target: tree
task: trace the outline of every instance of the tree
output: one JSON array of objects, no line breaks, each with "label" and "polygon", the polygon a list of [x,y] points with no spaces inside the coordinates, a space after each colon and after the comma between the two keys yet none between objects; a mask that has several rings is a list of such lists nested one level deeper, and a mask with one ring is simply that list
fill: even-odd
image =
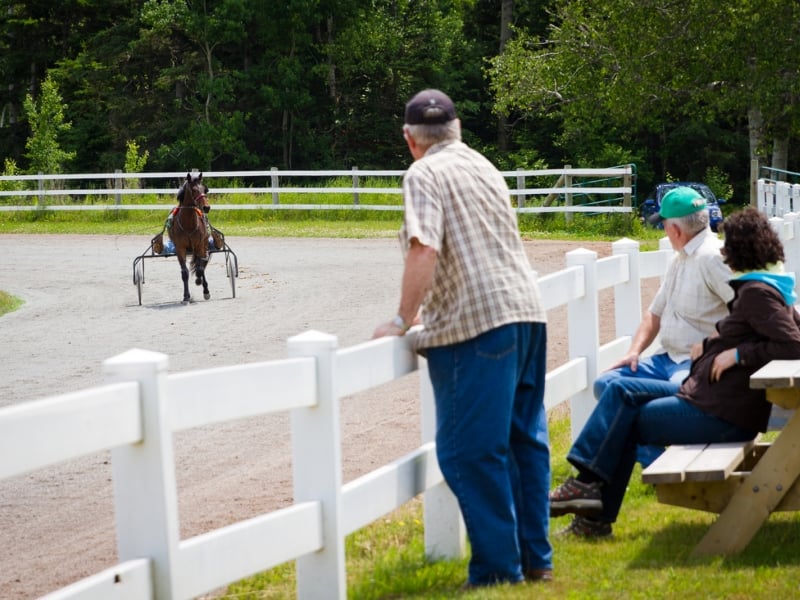
[{"label": "tree", "polygon": [[[683,170],[699,176],[709,164],[736,169],[737,143],[728,144],[725,132],[751,120],[751,136],[760,131],[776,136],[798,133],[798,71],[789,67],[800,46],[798,31],[798,5],[777,0],[756,3],[751,0],[710,3],[700,0],[679,0],[675,2],[614,0],[573,0],[562,4],[547,39],[525,34],[510,42],[505,53],[492,63],[492,85],[499,112],[518,111],[556,116],[564,122],[561,143],[585,157],[605,140],[641,145],[658,157],[657,163],[662,174],[683,162]],[[766,35],[766,24],[781,24],[781,36]],[[752,119],[762,116],[764,128],[755,126]],[[687,144],[689,138],[681,131],[692,132],[694,144]],[[751,142],[752,154],[764,145]],[[695,161],[686,169],[686,158]],[[672,140],[684,138],[677,147]]]},{"label": "tree", "polygon": [[36,101],[29,93],[26,97],[24,104],[25,114],[31,130],[31,134],[25,145],[27,151],[25,155],[29,160],[29,166],[28,173],[33,174],[40,173],[51,174],[62,173],[64,164],[74,159],[75,152],[64,151],[60,146],[58,138],[60,134],[69,130],[71,124],[64,119],[64,113],[66,106],[62,102],[57,86],[49,76],[42,82],[40,98]]}]

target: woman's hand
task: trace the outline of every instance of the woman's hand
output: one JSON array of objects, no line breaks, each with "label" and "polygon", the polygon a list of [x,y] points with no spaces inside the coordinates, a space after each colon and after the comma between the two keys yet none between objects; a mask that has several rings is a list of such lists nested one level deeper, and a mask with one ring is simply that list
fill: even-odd
[{"label": "woman's hand", "polygon": [[704,345],[702,340],[692,345],[690,353],[691,360],[694,361],[702,355]]},{"label": "woman's hand", "polygon": [[736,348],[725,350],[716,356],[713,361],[710,376],[712,382],[720,381],[719,380],[724,372],[725,371],[736,364]]}]

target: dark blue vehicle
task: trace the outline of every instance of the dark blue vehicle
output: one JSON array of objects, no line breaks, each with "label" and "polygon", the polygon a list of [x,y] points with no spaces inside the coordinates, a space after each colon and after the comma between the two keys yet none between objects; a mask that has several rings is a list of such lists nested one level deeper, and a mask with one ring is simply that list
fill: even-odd
[{"label": "dark blue vehicle", "polygon": [[[695,182],[669,182],[667,183],[658,183],[640,207],[640,216],[645,224],[649,216],[660,211],[661,200],[665,194],[675,187],[690,187],[694,189],[703,196],[706,200],[709,216],[709,223],[712,231],[717,232],[720,224],[723,220],[723,216],[720,205],[725,203],[725,199],[717,199],[715,195],[706,184]],[[659,223],[656,227],[663,229],[663,223]]]}]

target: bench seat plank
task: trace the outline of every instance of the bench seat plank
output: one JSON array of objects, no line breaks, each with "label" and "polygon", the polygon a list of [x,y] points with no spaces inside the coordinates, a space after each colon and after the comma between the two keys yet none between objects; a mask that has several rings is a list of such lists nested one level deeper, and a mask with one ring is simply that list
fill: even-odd
[{"label": "bench seat plank", "polygon": [[754,445],[754,441],[719,443],[707,445],[703,452],[685,469],[685,481],[721,481],[726,479],[743,461],[747,453],[751,451]]},{"label": "bench seat plank", "polygon": [[722,481],[735,471],[755,445],[755,441],[707,444],[675,445],[670,446],[650,465],[642,473],[642,482],[649,484],[679,483],[686,481]]},{"label": "bench seat plank", "polygon": [[652,463],[642,472],[642,481],[649,484],[668,483],[678,483],[685,480],[685,470],[702,452],[706,448],[707,444],[694,444],[690,445],[671,445]]}]

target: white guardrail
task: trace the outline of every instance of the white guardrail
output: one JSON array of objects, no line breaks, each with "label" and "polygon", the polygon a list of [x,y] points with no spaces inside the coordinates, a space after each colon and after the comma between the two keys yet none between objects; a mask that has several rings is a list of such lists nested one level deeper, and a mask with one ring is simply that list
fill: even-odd
[{"label": "white guardrail", "polygon": [[[119,564],[45,596],[49,600],[167,600],[190,599],[288,561],[296,561],[298,599],[346,598],[345,537],[423,493],[426,554],[435,559],[464,556],[465,534],[456,501],[442,479],[435,457],[433,398],[423,359],[411,351],[415,329],[406,337],[377,339],[340,350],[333,335],[308,330],[288,340],[288,359],[171,374],[167,374],[168,356],[136,348],[104,361],[108,384],[0,409],[0,478],[7,478],[100,451],[111,449]],[[278,411],[290,412],[294,497],[291,506],[186,539],[180,539],[173,438],[176,431]],[[546,409],[570,401],[573,438],[579,431],[595,404],[590,385],[596,375],[625,353],[642,311],[641,280],[663,275],[673,254],[666,239],[657,251],[641,252],[637,241],[622,239],[612,244],[612,255],[598,260],[596,252],[580,249],[566,253],[566,268],[538,279],[547,310],[567,306],[569,360],[546,374]],[[343,485],[338,399],[390,381],[419,368],[422,443],[414,452]],[[797,214],[771,220],[785,241],[788,267],[796,271],[800,251]],[[599,291],[614,288],[615,340],[600,346],[599,330]]]},{"label": "white guardrail", "polygon": [[[400,180],[405,171],[375,170],[290,171],[274,169],[263,171],[239,171],[203,172],[215,198],[244,194],[269,196],[270,201],[256,204],[213,203],[215,210],[334,210],[341,209],[402,211]],[[159,195],[173,196],[187,172],[141,173],[114,172],[95,174],[52,174],[0,176],[0,202],[5,198],[27,198],[29,203],[12,205],[0,204],[0,211],[25,211],[46,209],[60,211],[101,210],[115,209],[124,210],[167,210],[175,204],[156,205],[131,201],[130,196]],[[503,176],[510,181],[510,192],[518,212],[590,212],[632,212],[633,166],[627,165],[619,167],[590,169],[575,169],[568,167],[557,169],[504,171]],[[343,204],[315,204],[281,203],[280,197],[285,194],[339,194],[352,196],[352,202]],[[287,186],[285,181],[299,178],[350,179],[352,186]],[[362,204],[362,197],[372,194],[398,195],[397,204]],[[363,187],[363,180],[378,180],[384,178],[397,185],[390,187]],[[527,187],[528,180],[556,178],[555,184],[545,187]],[[239,187],[221,187],[212,185],[214,177],[225,182],[242,181]],[[174,187],[141,187],[141,182],[159,180]],[[542,202],[535,206],[529,200],[543,196]]]}]

